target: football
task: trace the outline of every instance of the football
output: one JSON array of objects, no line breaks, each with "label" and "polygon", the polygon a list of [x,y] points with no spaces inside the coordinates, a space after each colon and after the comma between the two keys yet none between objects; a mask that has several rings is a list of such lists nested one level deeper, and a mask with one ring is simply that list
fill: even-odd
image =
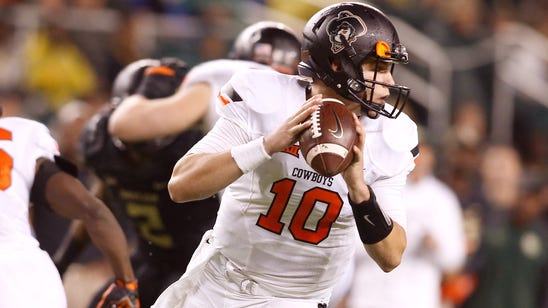
[{"label": "football", "polygon": [[321,175],[331,177],[341,172],[349,165],[352,160],[353,156],[352,148],[355,142],[356,132],[351,111],[339,100],[331,98],[324,98],[321,107],[311,115],[312,126],[301,135],[299,142],[301,152],[310,166]]}]

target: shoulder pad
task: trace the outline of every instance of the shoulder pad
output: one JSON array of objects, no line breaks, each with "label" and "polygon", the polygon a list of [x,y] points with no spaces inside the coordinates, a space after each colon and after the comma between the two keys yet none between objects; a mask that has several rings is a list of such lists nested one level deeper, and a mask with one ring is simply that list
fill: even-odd
[{"label": "shoulder pad", "polygon": [[386,143],[395,151],[402,152],[410,151],[412,153],[418,150],[418,135],[417,126],[406,114],[402,113],[395,119],[385,119],[387,125],[383,125],[382,133]]},{"label": "shoulder pad", "polygon": [[246,61],[226,59],[218,59],[216,60],[206,61],[195,66],[189,71],[183,83],[183,88],[196,83],[201,83],[203,82],[219,86],[227,82],[237,71],[248,69],[271,70],[273,69],[269,66],[250,61]]},{"label": "shoulder pad", "polygon": [[371,164],[384,176],[392,176],[405,170],[411,171],[414,166],[414,159],[418,154],[418,136],[416,124],[406,115],[402,113],[398,118],[392,119],[381,117],[372,121],[366,125],[366,147],[367,157]]},{"label": "shoulder pad", "polygon": [[[240,71],[234,75],[224,89],[227,94],[229,90],[237,94],[242,101],[245,101],[249,108],[255,112],[264,114],[273,113],[277,111],[279,107],[283,105],[277,100],[286,99],[285,93],[293,95],[295,92],[289,90],[290,87],[302,87],[304,90],[304,84],[296,80],[300,77],[282,74],[271,70],[254,70],[253,69]],[[304,97],[304,91],[302,91]]]}]

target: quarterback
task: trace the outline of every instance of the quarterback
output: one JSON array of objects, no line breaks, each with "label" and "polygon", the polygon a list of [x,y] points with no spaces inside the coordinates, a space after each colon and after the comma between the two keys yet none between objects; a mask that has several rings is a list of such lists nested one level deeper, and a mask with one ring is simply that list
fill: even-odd
[{"label": "quarterback", "polygon": [[[153,307],[327,307],[334,286],[352,259],[357,231],[364,248],[382,270],[390,271],[399,265],[406,246],[405,223],[405,204],[401,194],[408,174],[414,167],[414,158],[418,154],[416,125],[401,111],[410,92],[407,87],[396,84],[392,76],[393,65],[408,62],[408,56],[392,24],[382,12],[366,4],[349,2],[328,6],[314,15],[305,26],[299,76],[284,75],[273,71],[246,70],[236,73],[222,89],[217,108],[220,117],[211,131],[176,163],[168,188],[173,201],[180,202],[205,198],[225,188],[215,227],[205,234],[184,275],[161,294]],[[353,149],[354,158],[349,167],[331,178],[322,178],[311,169],[300,152],[298,141],[300,134],[311,126],[309,115],[317,110],[322,98],[335,98],[341,100],[353,114],[358,139]]]}]

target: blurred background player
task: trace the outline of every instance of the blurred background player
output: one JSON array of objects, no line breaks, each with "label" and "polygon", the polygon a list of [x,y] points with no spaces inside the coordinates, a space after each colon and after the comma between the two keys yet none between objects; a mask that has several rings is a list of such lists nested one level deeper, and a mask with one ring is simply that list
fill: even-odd
[{"label": "blurred background player", "polygon": [[[114,82],[111,108],[94,116],[84,128],[81,141],[85,165],[96,174],[102,183],[102,195],[115,210],[125,216],[119,219],[129,220],[135,230],[137,245],[132,258],[140,284],[141,301],[144,307],[149,307],[160,293],[164,289],[183,273],[190,258],[205,231],[211,228],[214,222],[219,203],[216,197],[183,204],[175,204],[169,197],[167,186],[174,164],[189,148],[203,136],[201,130],[191,129],[179,134],[135,143],[123,142],[109,134],[107,128],[111,113],[117,108],[126,96],[136,93],[150,99],[164,97],[172,94],[178,89],[187,70],[186,64],[174,58],[158,59],[143,59],[132,63],[122,70]],[[64,269],[79,250],[70,247],[81,247],[85,237],[79,236],[74,239],[74,243],[65,247],[65,252],[60,252],[59,264]],[[98,298],[91,302],[93,306]]]},{"label": "blurred background player", "polygon": [[[69,160],[78,167],[78,179],[93,193],[95,192],[94,177],[83,164],[78,145],[79,137],[83,127],[88,120],[100,110],[106,106],[108,101],[104,99],[93,103],[86,99],[75,99],[63,105],[60,109],[56,111],[49,126],[52,135],[59,144],[59,151],[63,157]],[[68,263],[62,269],[57,262],[58,270],[63,273],[62,278],[67,296],[67,305],[72,308],[85,308],[84,304],[89,303],[93,294],[99,290],[104,284],[112,278],[112,272],[108,263],[94,245],[86,245],[84,250],[74,262],[67,269]],[[34,221],[35,235],[40,243],[40,247],[48,252],[55,262],[57,261],[56,251],[61,250],[59,247],[62,243],[73,221],[61,217],[41,207],[36,207]],[[124,231],[128,230],[123,221],[118,221]]]},{"label": "blurred background player", "polygon": [[0,281],[0,307],[67,307],[65,292],[59,274],[47,252],[39,248],[39,244],[33,235],[32,216],[29,212],[30,205],[46,207],[66,218],[77,219],[83,224],[93,242],[109,260],[116,278],[114,283],[102,295],[100,307],[140,307],[137,290],[138,283],[133,272],[129,258],[128,245],[122,230],[113,215],[103,203],[86,190],[84,186],[75,177],[77,169],[66,160],[59,156],[57,143],[43,124],[18,117],[0,118],[0,202],[3,208],[0,212],[0,270],[2,274]]},{"label": "blurred background player", "polygon": [[229,59],[222,59],[205,62],[194,67],[188,73],[180,90],[170,97],[154,100],[154,104],[148,104],[149,100],[141,95],[132,95],[125,99],[123,104],[113,112],[109,125],[109,131],[115,136],[124,141],[140,141],[172,134],[183,131],[196,124],[200,124],[205,132],[210,131],[218,117],[215,108],[216,100],[221,88],[236,71],[249,68],[258,69],[274,69],[287,74],[296,74],[300,55],[300,41],[291,29],[282,23],[270,21],[262,21],[253,24],[244,29],[236,38],[229,54]]},{"label": "blurred background player", "polygon": [[466,255],[465,240],[461,207],[455,193],[445,184],[433,175],[435,163],[435,152],[429,144],[420,143],[421,154],[416,161],[416,168],[410,173],[403,195],[407,202],[407,248],[402,259],[400,266],[390,273],[381,272],[372,260],[358,248],[356,254],[356,267],[354,273],[352,287],[344,307],[353,308],[363,308],[368,307],[383,308],[404,307],[438,308],[442,307],[442,282],[444,277],[459,273],[464,264]]},{"label": "blurred background player", "polygon": [[546,173],[531,177],[526,177],[523,160],[515,148],[505,145],[489,145],[481,158],[479,167],[481,179],[478,189],[482,194],[474,205],[474,210],[480,218],[481,235],[465,269],[465,273],[474,277],[474,289],[459,307],[466,308],[495,307],[507,308],[516,307],[525,308],[548,307],[548,222],[543,218],[548,212],[548,181]]}]

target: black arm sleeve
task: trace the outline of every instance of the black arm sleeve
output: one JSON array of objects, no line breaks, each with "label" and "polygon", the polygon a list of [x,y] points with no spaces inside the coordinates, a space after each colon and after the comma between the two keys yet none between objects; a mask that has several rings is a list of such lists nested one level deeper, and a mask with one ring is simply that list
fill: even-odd
[{"label": "black arm sleeve", "polygon": [[46,185],[51,177],[59,172],[65,172],[75,177],[78,175],[78,170],[76,166],[71,162],[59,156],[55,156],[55,162],[48,159],[43,161],[36,172],[33,185],[31,189],[30,196],[30,200],[33,204],[38,205],[43,205],[50,209],[50,207],[46,197]]}]

